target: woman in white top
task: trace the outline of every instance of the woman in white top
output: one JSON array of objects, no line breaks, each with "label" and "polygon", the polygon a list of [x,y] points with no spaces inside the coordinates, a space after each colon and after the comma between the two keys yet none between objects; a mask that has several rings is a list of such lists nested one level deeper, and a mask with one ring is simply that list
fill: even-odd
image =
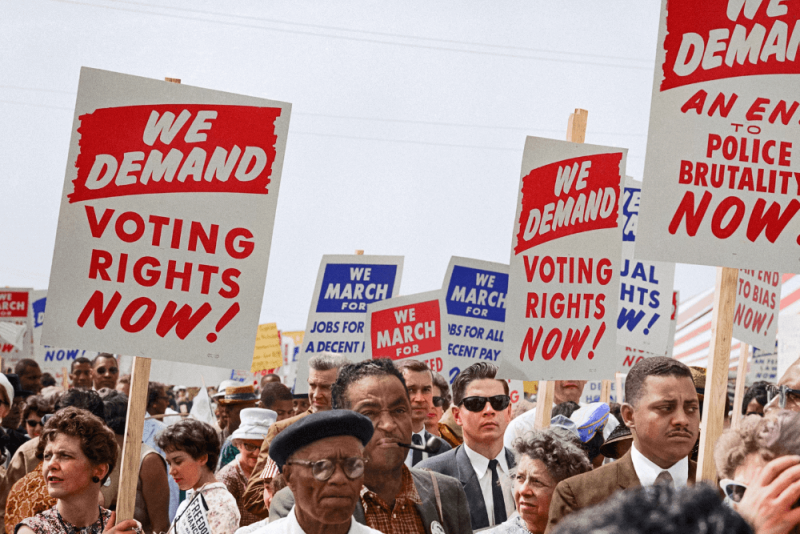
[{"label": "woman in white top", "polygon": [[220,450],[220,444],[217,432],[208,424],[192,419],[185,419],[169,427],[158,436],[157,443],[160,448],[165,451],[167,461],[170,467],[170,474],[181,489],[187,492],[187,498],[180,504],[174,522],[190,519],[183,514],[190,504],[198,505],[193,500],[200,499],[204,504],[205,515],[211,534],[233,534],[239,526],[240,514],[235,500],[224,484],[216,480],[213,470],[217,462]]}]

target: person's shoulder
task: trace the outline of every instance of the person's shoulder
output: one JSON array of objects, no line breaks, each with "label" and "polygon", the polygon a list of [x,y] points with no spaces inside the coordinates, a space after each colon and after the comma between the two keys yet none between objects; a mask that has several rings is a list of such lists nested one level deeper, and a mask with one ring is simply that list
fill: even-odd
[{"label": "person's shoulder", "polygon": [[[431,456],[415,466],[419,469],[428,469],[439,472],[444,472],[441,470],[447,470],[447,468],[455,468],[456,464],[456,455],[459,448],[455,448],[435,456]],[[449,474],[446,471],[445,474]]]},{"label": "person's shoulder", "polygon": [[25,455],[26,456],[30,455],[35,454],[39,441],[39,437],[34,437],[20,445],[15,454]]},{"label": "person's shoulder", "polygon": [[[557,488],[563,488],[568,487],[577,492],[588,490],[593,493],[604,492],[610,488],[616,487],[619,480],[619,472],[622,465],[621,460],[616,461],[600,467],[568,478],[558,483]],[[610,492],[605,495],[608,496]]]}]

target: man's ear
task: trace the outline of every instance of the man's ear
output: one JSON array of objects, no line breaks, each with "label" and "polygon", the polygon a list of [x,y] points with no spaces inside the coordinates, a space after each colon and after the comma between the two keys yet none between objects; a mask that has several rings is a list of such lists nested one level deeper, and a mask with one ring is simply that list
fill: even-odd
[{"label": "man's ear", "polygon": [[452,413],[455,421],[458,426],[463,426],[463,424],[461,418],[460,408],[454,405],[452,408]]},{"label": "man's ear", "polygon": [[627,403],[623,403],[620,408],[620,414],[622,418],[624,423],[629,429],[633,430],[635,427],[634,412],[634,408],[631,404]]},{"label": "man's ear", "polygon": [[[291,466],[285,464],[281,473],[287,485],[291,487]],[[291,490],[294,492],[294,489]]]}]

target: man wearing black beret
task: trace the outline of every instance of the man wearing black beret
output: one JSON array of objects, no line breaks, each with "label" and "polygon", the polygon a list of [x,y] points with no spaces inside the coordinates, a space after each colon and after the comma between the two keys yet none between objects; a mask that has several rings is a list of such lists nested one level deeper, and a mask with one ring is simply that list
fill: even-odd
[{"label": "man wearing black beret", "polygon": [[256,530],[257,534],[299,533],[312,534],[380,534],[379,532],[355,521],[353,515],[364,480],[364,447],[370,440],[374,432],[372,422],[367,418],[350,410],[316,412],[295,423],[274,438],[268,453],[283,474],[285,480],[295,497],[295,503],[287,516]]},{"label": "man wearing black beret", "polygon": [[[368,418],[374,427],[374,434],[364,450],[366,461],[364,482],[354,514],[354,520],[379,531],[397,534],[471,534],[470,514],[465,493],[460,482],[453,477],[405,466],[408,449],[400,446],[411,441],[412,425],[410,400],[403,376],[390,359],[363,360],[343,367],[332,389],[333,413],[354,411]],[[270,519],[287,516],[295,499],[288,487],[275,494],[270,506]]]}]

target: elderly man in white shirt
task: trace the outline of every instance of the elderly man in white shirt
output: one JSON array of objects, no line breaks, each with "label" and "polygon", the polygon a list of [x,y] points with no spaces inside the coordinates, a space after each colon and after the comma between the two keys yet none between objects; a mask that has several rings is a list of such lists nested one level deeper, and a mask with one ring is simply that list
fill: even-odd
[{"label": "elderly man in white shirt", "polygon": [[370,440],[375,430],[369,418],[349,410],[332,410],[314,413],[288,427],[274,438],[270,445],[269,455],[281,471],[287,484],[294,494],[295,502],[287,517],[275,521],[255,530],[253,534],[303,534],[324,532],[328,534],[380,534],[380,532],[355,521],[353,514],[359,501],[364,479],[364,447]]}]

